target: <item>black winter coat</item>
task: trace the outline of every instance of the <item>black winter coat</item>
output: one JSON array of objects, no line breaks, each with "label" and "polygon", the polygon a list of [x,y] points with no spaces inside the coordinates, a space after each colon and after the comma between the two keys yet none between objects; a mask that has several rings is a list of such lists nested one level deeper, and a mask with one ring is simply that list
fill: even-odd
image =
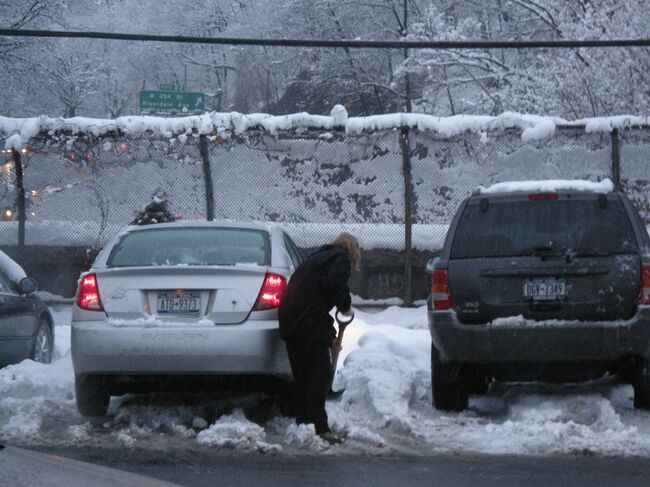
[{"label": "black winter coat", "polygon": [[344,249],[331,245],[325,245],[314,252],[303,262],[298,267],[290,278],[287,289],[279,309],[279,322],[280,334],[283,339],[308,343],[319,342],[330,344],[336,336],[336,331],[333,325],[334,321],[329,312],[335,305],[340,312],[348,312],[352,306],[348,283],[351,272],[351,261]]}]

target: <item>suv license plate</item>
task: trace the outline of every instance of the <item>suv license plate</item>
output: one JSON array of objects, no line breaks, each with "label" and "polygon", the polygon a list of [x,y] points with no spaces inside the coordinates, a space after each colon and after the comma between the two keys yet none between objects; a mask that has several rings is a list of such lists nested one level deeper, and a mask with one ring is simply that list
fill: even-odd
[{"label": "suv license plate", "polygon": [[173,292],[160,292],[157,296],[157,310],[158,314],[182,314],[195,315],[200,313],[201,307],[201,294],[198,292],[189,292],[185,293]]},{"label": "suv license plate", "polygon": [[566,295],[566,283],[565,279],[546,278],[544,279],[528,279],[523,281],[523,296],[525,299],[537,301],[550,301],[563,299]]}]

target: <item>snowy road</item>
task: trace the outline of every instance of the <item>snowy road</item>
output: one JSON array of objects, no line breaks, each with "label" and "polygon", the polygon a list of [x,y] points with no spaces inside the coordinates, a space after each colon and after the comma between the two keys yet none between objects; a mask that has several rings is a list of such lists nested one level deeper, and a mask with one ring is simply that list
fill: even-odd
[{"label": "snowy road", "polygon": [[469,410],[459,414],[437,412],[431,408],[429,358],[430,343],[424,308],[410,309],[391,308],[375,314],[358,311],[356,323],[346,331],[343,363],[337,376],[335,388],[345,387],[346,391],[340,400],[328,403],[331,424],[335,430],[347,433],[348,439],[343,446],[331,447],[325,444],[308,427],[297,427],[290,419],[279,416],[276,408],[260,395],[233,397],[207,393],[199,395],[136,395],[112,399],[108,417],[100,421],[89,421],[78,414],[74,401],[73,373],[69,352],[69,308],[60,306],[53,309],[57,325],[54,364],[42,365],[27,361],[0,370],[0,442],[24,446],[41,446],[111,448],[120,447],[156,450],[212,451],[217,449],[279,453],[412,454],[467,453],[549,455],[561,453],[650,456],[650,413],[635,411],[632,405],[632,388],[609,377],[587,384],[552,385],[540,384],[494,384],[486,397],[472,397]]}]

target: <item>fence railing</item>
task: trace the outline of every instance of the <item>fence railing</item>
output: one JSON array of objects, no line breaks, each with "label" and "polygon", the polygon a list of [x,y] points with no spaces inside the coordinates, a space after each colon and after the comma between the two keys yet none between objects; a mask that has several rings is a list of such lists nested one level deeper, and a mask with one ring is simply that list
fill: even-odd
[{"label": "fence railing", "polygon": [[[407,303],[412,301],[413,250],[436,251],[442,245],[448,224],[460,202],[478,186],[506,180],[543,179],[612,179],[617,187],[630,194],[646,222],[650,224],[650,127],[644,124],[630,125],[624,123],[595,130],[589,123],[553,124],[551,132],[535,136],[534,130],[548,131],[548,126],[527,121],[511,124],[481,119],[450,128],[451,120],[436,119],[435,123],[423,118],[389,118],[348,119],[337,125],[328,117],[312,118],[299,114],[293,118],[265,117],[234,120],[228,128],[221,126],[201,127],[202,116],[157,121],[151,117],[131,117],[145,122],[142,131],[121,128],[114,120],[110,129],[97,130],[97,126],[73,129],[68,125],[46,126],[26,135],[22,132],[20,145],[8,139],[0,172],[1,246],[98,247],[133,219],[135,213],[155,197],[166,199],[179,218],[282,222],[299,245],[308,249],[331,239],[340,230],[347,229],[358,235],[364,249],[395,249],[403,263],[404,285],[401,296]],[[166,124],[164,130],[150,130],[157,124]],[[533,128],[533,136],[521,137],[529,128]]]}]

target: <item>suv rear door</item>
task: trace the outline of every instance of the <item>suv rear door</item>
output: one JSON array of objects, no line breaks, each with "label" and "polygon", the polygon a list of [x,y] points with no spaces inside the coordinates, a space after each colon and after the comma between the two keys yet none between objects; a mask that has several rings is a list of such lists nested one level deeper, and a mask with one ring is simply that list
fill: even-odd
[{"label": "suv rear door", "polygon": [[454,306],[463,323],[487,323],[499,317],[523,315],[526,319],[543,320],[555,319],[589,321],[627,319],[635,313],[640,281],[640,254],[633,227],[626,209],[617,193],[600,194],[583,192],[561,192],[557,193],[526,194],[518,193],[472,197],[467,201],[455,231],[449,261],[449,285]]}]

